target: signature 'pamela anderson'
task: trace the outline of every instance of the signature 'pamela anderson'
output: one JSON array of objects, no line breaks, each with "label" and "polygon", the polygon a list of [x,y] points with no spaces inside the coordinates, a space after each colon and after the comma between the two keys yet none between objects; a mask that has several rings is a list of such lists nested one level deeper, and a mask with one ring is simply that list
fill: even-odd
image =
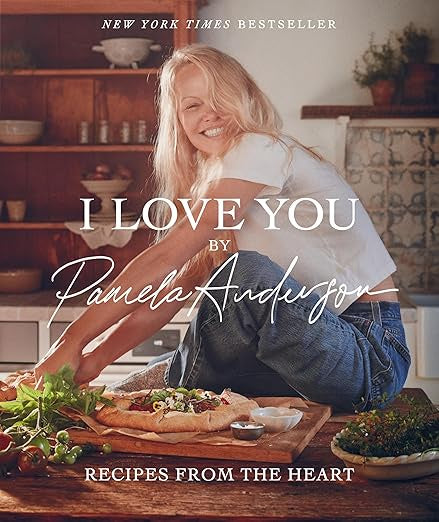
[{"label": "signature 'pamela anderson'", "polygon": [[[398,301],[391,275],[396,268],[363,207],[358,204],[355,226],[346,231],[331,228],[327,214],[318,228],[303,231],[289,226],[285,206],[277,212],[278,230],[264,230],[265,215],[253,200],[264,197],[276,209],[276,198],[314,198],[325,210],[327,198],[338,198],[337,222],[342,224],[344,215],[350,215],[350,199],[356,196],[331,164],[281,131],[281,121],[271,102],[237,60],[215,49],[195,44],[176,50],[161,70],[160,85],[159,129],[153,162],[159,196],[173,200],[190,196],[194,201],[193,213],[196,217],[202,208],[201,198],[240,199],[241,205],[233,215],[228,215],[225,224],[231,227],[246,217],[241,230],[216,231],[217,209],[208,205],[195,231],[183,214],[177,224],[157,236],[155,243],[132,260],[110,286],[132,287],[135,293],[149,283],[156,287],[172,269],[179,269],[179,277],[171,284],[189,291],[207,279],[212,270],[234,252],[239,252],[233,278],[243,291],[275,286],[296,254],[298,258],[293,277],[285,278],[283,290],[294,292],[334,278],[352,288],[367,286],[379,294],[350,295],[338,309],[330,299],[316,323],[309,325],[308,316],[319,298],[318,290],[293,303],[277,302],[272,323],[270,319],[270,305],[246,300],[227,303],[221,323],[210,299],[202,299],[197,315],[177,351],[160,358],[114,387],[129,390],[161,385],[195,387],[217,390],[227,387],[245,394],[298,395],[346,410],[367,409],[384,393],[391,397],[402,389],[410,363]],[[184,303],[175,301],[152,311],[146,305],[109,302],[90,306],[63,334],[47,356],[36,365],[36,378],[70,362],[79,383],[90,382],[101,370],[167,324]],[[315,206],[302,204],[295,215],[304,228],[315,222]],[[115,323],[117,327],[91,354],[81,354],[86,344]],[[210,238],[231,239],[229,253],[209,251],[207,245]],[[157,212],[158,223],[167,223],[167,205]],[[227,270],[222,270],[222,277],[227,281]]]}]

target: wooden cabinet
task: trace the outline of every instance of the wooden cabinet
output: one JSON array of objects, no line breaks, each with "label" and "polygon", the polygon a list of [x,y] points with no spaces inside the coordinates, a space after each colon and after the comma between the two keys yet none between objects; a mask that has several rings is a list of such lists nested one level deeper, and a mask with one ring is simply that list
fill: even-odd
[{"label": "wooden cabinet", "polygon": [[[126,165],[135,175],[127,194],[130,210],[139,210],[152,193],[150,156],[153,146],[151,142],[122,144],[116,135],[122,121],[146,120],[149,136],[153,135],[156,127],[155,98],[158,68],[173,48],[192,42],[196,34],[185,27],[186,19],[195,18],[196,0],[127,0],[120,2],[101,0],[94,2],[87,0],[2,0],[1,45],[3,50],[18,44],[31,53],[35,68],[0,71],[0,119],[45,120],[45,132],[40,142],[32,145],[0,145],[0,200],[23,199],[27,201],[26,221],[22,223],[9,223],[4,208],[0,221],[0,266],[39,266],[44,268],[46,285],[52,272],[62,264],[86,255],[105,254],[114,258],[118,271],[150,242],[150,237],[145,229],[137,231],[128,245],[122,249],[106,247],[93,251],[89,250],[80,236],[75,236],[65,229],[63,223],[67,220],[81,220],[82,210],[81,197],[90,197],[80,183],[81,175],[102,161],[114,167],[118,164]],[[140,37],[152,39],[163,47],[160,53],[151,53],[146,63],[138,69],[111,69],[103,54],[93,52],[91,48],[104,39],[118,37]],[[114,139],[107,145],[96,144],[93,126],[91,143],[83,146],[78,144],[78,123],[89,120],[95,127],[99,120],[109,120]],[[136,20],[129,29],[103,29],[104,20],[123,20]],[[101,269],[88,266],[78,282],[82,284],[94,280]],[[142,20],[150,19],[166,29],[142,29]],[[172,19],[181,20],[177,29],[169,29]],[[70,276],[66,275],[57,281],[62,286]]]}]

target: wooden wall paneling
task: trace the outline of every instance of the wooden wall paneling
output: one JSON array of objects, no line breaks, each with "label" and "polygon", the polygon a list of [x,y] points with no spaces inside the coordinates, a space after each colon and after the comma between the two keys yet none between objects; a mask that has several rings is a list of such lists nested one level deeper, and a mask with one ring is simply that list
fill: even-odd
[{"label": "wooden wall paneling", "polygon": [[26,231],[22,231],[2,230],[0,236],[0,266],[4,268],[22,267],[26,266],[29,261],[29,254],[30,254],[27,242],[27,236]]},{"label": "wooden wall paneling", "polygon": [[35,59],[36,67],[41,69],[50,68],[55,68],[59,67],[60,61],[60,44],[59,25],[56,16],[52,15],[44,16],[29,16],[23,17],[26,23],[25,30],[27,37],[27,44],[31,52]]},{"label": "wooden wall paneling", "polygon": [[[49,268],[52,273],[62,266],[68,263],[91,255],[95,255],[95,251],[91,251],[80,236],[73,234],[68,231],[63,231],[52,234],[51,246],[48,258],[49,260]],[[78,263],[61,271],[50,288],[66,289],[79,267]],[[85,265],[73,289],[76,290],[85,286],[95,279],[95,266],[97,262],[88,262]]]},{"label": "wooden wall paneling", "polygon": [[25,49],[29,44],[29,36],[26,31],[26,16],[0,16],[0,40],[1,48],[3,49],[12,45],[20,43]]},{"label": "wooden wall paneling", "polygon": [[[59,67],[66,68],[106,68],[110,65],[102,53],[92,51],[92,45],[98,45],[103,38],[101,28],[103,16],[89,15],[82,15],[62,16],[57,16],[60,38],[60,48]],[[113,37],[117,37],[116,33]]]},{"label": "wooden wall paneling", "polygon": [[27,252],[28,266],[42,268],[43,270],[43,286],[46,287],[51,273],[51,268],[49,264],[49,253],[53,235],[48,230],[40,230],[36,231],[26,231]]},{"label": "wooden wall paneling", "polygon": [[26,171],[26,158],[24,154],[16,153],[12,153],[10,154],[0,154],[0,199],[4,200],[11,199],[25,199],[27,196]]},{"label": "wooden wall paneling", "polygon": [[48,127],[48,136],[52,144],[78,144],[78,123],[83,120],[92,121],[93,117],[93,80],[90,78],[60,78],[52,77],[48,79],[47,97]]},{"label": "wooden wall paneling", "polygon": [[50,221],[63,221],[79,219],[81,212],[81,204],[80,200],[82,187],[79,182],[82,165],[81,155],[75,154],[59,153],[55,153],[50,155],[49,159],[46,158],[46,166],[38,157],[37,161],[41,161],[40,165],[48,171],[46,177],[48,185],[46,189],[48,193],[48,209],[47,216]]},{"label": "wooden wall paneling", "polygon": [[[39,78],[19,77],[6,77],[2,79],[1,104],[1,119],[46,120],[46,81]],[[45,134],[42,140],[44,142]]]},{"label": "wooden wall paneling", "polygon": [[47,156],[43,154],[27,154],[27,175],[28,197],[28,219],[32,221],[45,221],[50,220],[50,198],[52,174],[51,163],[51,156]]},{"label": "wooden wall paneling", "polygon": [[119,129],[121,121],[129,121],[134,122],[140,119],[146,120],[150,126],[152,131],[155,125],[156,118],[153,99],[156,85],[155,78],[151,77],[139,81],[139,78],[123,77],[125,78],[114,77],[95,80],[95,121],[97,122],[102,119],[108,120],[111,124],[114,143],[120,143]]}]

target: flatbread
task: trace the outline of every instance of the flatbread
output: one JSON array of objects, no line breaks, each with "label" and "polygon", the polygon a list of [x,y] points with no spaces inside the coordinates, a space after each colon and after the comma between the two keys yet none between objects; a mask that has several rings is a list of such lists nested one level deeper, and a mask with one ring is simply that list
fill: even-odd
[{"label": "flatbread", "polygon": [[[200,432],[208,432],[224,430],[229,428],[231,422],[239,420],[248,420],[251,410],[259,406],[256,402],[236,393],[227,391],[227,397],[229,404],[221,404],[213,410],[207,410],[200,413],[189,413],[177,411],[170,411],[166,413],[162,410],[151,413],[146,411],[129,411],[133,399],[143,397],[151,392],[151,390],[143,390],[141,391],[111,396],[115,406],[105,406],[96,413],[96,419],[102,424],[113,427],[132,428],[150,432],[161,433]],[[218,395],[210,392],[214,396]]]}]

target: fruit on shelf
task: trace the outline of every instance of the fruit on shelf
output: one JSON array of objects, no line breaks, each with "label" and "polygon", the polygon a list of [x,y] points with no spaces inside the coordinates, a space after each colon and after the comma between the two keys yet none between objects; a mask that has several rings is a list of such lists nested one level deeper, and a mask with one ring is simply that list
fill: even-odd
[{"label": "fruit on shelf", "polygon": [[133,177],[131,170],[122,164],[117,164],[113,172],[109,165],[104,163],[100,163],[95,167],[93,171],[83,174],[82,179],[89,181],[114,180],[131,180]]}]

